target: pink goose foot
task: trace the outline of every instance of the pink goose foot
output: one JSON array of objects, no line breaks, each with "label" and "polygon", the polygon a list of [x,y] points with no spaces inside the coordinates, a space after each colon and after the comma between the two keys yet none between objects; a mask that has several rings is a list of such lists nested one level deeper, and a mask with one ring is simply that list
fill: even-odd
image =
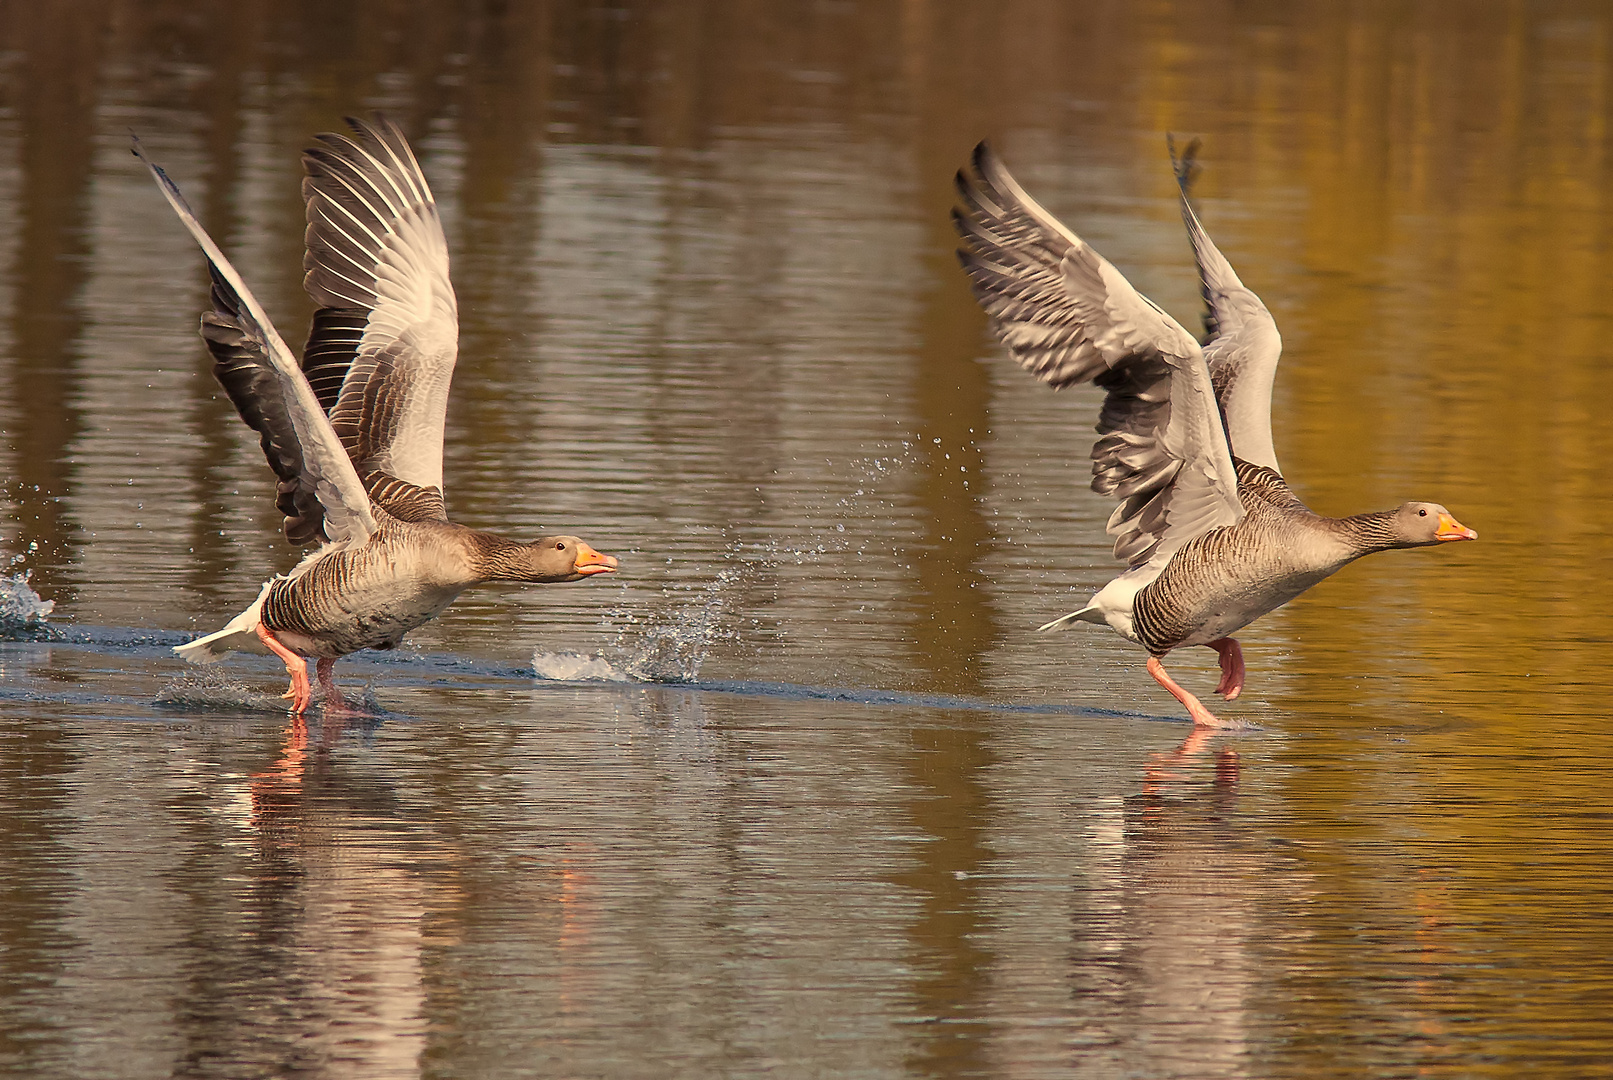
[{"label": "pink goose foot", "polygon": [[311,701],[312,693],[308,678],[305,660],[276,639],[271,631],[260,623],[255,629],[260,641],[284,662],[291,681],[288,691],[281,696],[292,701],[292,712],[297,715],[305,712]]},{"label": "pink goose foot", "polygon": [[1177,684],[1164,669],[1158,657],[1151,655],[1147,663],[1147,669],[1150,675],[1188,710],[1195,724],[1205,727],[1216,728],[1225,728],[1239,726],[1222,721],[1209,712],[1196,697]]},{"label": "pink goose foot", "polygon": [[335,684],[333,677],[334,658],[322,658],[316,662],[316,675],[318,684],[323,694],[323,707],[326,714],[349,713],[354,711]]},{"label": "pink goose foot", "polygon": [[1207,643],[1207,647],[1214,649],[1219,655],[1219,660],[1222,676],[1214,692],[1223,696],[1229,701],[1236,699],[1241,692],[1245,679],[1245,667],[1239,643],[1234,639],[1227,637]]}]

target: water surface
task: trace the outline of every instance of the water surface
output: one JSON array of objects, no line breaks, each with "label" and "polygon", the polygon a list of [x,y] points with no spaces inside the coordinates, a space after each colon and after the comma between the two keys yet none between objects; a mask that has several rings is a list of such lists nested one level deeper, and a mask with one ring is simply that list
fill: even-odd
[{"label": "water surface", "polygon": [[[0,4],[0,539],[10,578],[0,589],[0,1069],[14,1076],[1582,1077],[1613,1074],[1607,610],[1605,352],[1610,324],[1612,18],[1600,5],[751,3],[477,4],[420,12],[378,3],[81,3]],[[520,537],[564,528],[623,559],[613,580],[473,592],[393,654],[361,654],[337,667],[374,719],[290,724],[277,664],[245,655],[201,673],[169,648],[220,625],[297,556],[280,542],[262,453],[213,382],[195,327],[207,286],[200,256],[126,148],[131,127],[179,183],[291,341],[304,334],[298,154],[311,135],[369,108],[385,108],[411,132],[446,219],[463,327],[444,467],[455,519]],[[1369,558],[1244,632],[1251,681],[1225,713],[1260,725],[1254,734],[1195,740],[1132,646],[1093,627],[1036,635],[1112,576],[1102,501],[1086,491],[1095,394],[1036,386],[994,344],[951,255],[951,174],[985,136],[1035,194],[1187,326],[1197,329],[1197,291],[1163,147],[1167,130],[1204,136],[1203,220],[1285,334],[1273,421],[1280,461],[1302,499],[1332,514],[1434,498],[1482,534],[1481,543]],[[1170,659],[1192,689],[1213,686],[1213,654]]]}]

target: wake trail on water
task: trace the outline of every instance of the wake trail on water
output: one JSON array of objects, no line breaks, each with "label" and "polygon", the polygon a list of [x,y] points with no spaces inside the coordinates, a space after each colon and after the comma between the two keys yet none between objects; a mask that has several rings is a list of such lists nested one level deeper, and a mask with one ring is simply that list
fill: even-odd
[{"label": "wake trail on water", "polygon": [[[751,565],[741,561],[701,586],[670,586],[662,593],[666,603],[644,615],[627,613],[610,656],[593,656],[580,653],[534,651],[531,669],[512,668],[458,657],[406,653],[356,654],[351,659],[397,670],[419,682],[436,683],[457,677],[496,681],[513,680],[620,688],[667,686],[707,692],[802,701],[833,701],[854,704],[1181,721],[1177,718],[1058,703],[1021,703],[865,688],[817,686],[762,680],[699,680],[700,669],[714,648],[739,636],[731,625],[735,598],[746,585]],[[48,621],[55,603],[38,597],[26,571],[0,577],[0,641],[41,641],[115,653],[150,651],[160,655],[192,638],[191,633],[122,627],[54,626]],[[260,690],[215,668],[191,669],[166,683],[149,703],[162,709],[284,713],[286,705],[277,692]],[[361,694],[343,690],[358,710],[372,716],[389,715],[368,683]],[[45,696],[67,702],[86,695],[59,692]],[[36,699],[39,693],[18,688],[13,696]]]},{"label": "wake trail on water", "polygon": [[[287,713],[285,697],[233,680],[216,668],[206,668],[171,681],[160,690],[152,702],[158,708],[189,711],[251,712]],[[371,718],[393,715],[379,701],[372,685],[366,683],[360,692],[349,685],[342,688],[348,704],[357,714]],[[315,707],[309,711],[317,714],[323,711],[316,698]]]}]

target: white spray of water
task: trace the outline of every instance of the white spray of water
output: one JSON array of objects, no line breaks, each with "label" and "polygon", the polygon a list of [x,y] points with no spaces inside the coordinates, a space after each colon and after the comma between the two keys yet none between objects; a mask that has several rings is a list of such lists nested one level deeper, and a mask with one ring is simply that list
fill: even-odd
[{"label": "white spray of water", "polygon": [[624,682],[629,680],[627,675],[617,670],[605,659],[572,652],[560,652],[552,653],[536,652],[533,657],[534,670],[539,679],[568,682]]},{"label": "white spray of water", "polygon": [[623,612],[616,617],[622,622],[611,659],[568,652],[537,652],[533,658],[534,671],[539,679],[572,682],[624,682],[687,683],[697,681],[701,667],[716,644],[738,638],[729,618],[735,593],[750,574],[751,564],[743,562],[722,569],[713,580],[700,585],[671,585],[662,591],[663,604],[643,613]]},{"label": "white spray of water", "polygon": [[[636,611],[618,611],[614,616],[620,626],[611,658],[564,652],[535,652],[532,663],[538,679],[569,682],[636,681],[675,684],[697,682],[704,663],[719,646],[744,646],[741,628],[758,629],[763,622],[746,617],[734,608],[761,573],[789,564],[800,566],[818,564],[828,557],[851,553],[867,555],[867,535],[856,527],[860,519],[887,514],[891,503],[885,489],[913,464],[910,445],[904,441],[898,454],[850,461],[854,487],[825,513],[815,516],[823,523],[786,541],[777,537],[758,542],[734,542],[722,556],[729,562],[707,583],[669,585],[662,590],[661,603]],[[897,545],[889,553],[901,554]]]},{"label": "white spray of water", "polygon": [[630,622],[618,636],[618,647],[625,651],[623,667],[630,676],[641,681],[680,683],[697,681],[701,667],[715,643],[736,638],[735,632],[724,624],[737,586],[745,579],[744,564],[723,568],[711,582],[689,589],[670,588],[665,594],[670,602],[665,607]]},{"label": "white spray of water", "polygon": [[28,582],[32,571],[28,570],[8,576],[0,576],[0,633],[20,631],[39,627],[54,609],[54,601],[44,600],[32,589]]}]

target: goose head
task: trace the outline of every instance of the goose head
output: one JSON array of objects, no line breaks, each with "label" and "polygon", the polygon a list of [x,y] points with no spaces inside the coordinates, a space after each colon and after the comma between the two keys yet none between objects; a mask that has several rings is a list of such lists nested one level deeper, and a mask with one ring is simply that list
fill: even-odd
[{"label": "goose head", "polygon": [[1412,501],[1405,503],[1392,512],[1388,523],[1395,547],[1427,546],[1441,543],[1478,539],[1478,533],[1464,526],[1454,518],[1445,507],[1437,503]]},{"label": "goose head", "polygon": [[615,572],[618,567],[618,558],[600,553],[578,537],[561,535],[541,537],[529,544],[521,545],[520,565],[513,580],[543,583],[575,581],[590,576]]}]

